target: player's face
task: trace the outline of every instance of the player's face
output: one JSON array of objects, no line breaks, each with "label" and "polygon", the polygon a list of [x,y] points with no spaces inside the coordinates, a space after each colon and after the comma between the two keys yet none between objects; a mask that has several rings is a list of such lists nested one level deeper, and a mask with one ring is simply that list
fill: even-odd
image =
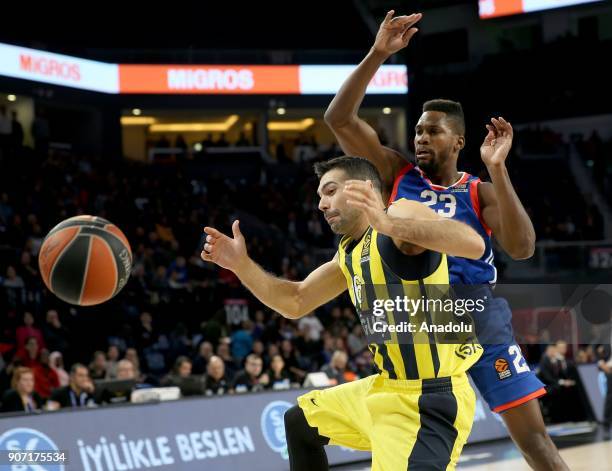
[{"label": "player's face", "polygon": [[442,112],[432,111],[427,111],[422,114],[415,128],[416,133],[414,141],[417,165],[428,175],[437,175],[440,169],[454,153],[458,151],[462,147],[458,147],[460,136],[457,134],[452,125],[446,118],[446,114]]},{"label": "player's face", "polygon": [[358,209],[348,206],[346,198],[343,193],[345,182],[348,179],[345,172],[340,169],[334,169],[322,175],[317,192],[320,198],[319,207],[333,232],[337,234],[346,234],[349,230],[350,226],[359,218],[360,212]]}]

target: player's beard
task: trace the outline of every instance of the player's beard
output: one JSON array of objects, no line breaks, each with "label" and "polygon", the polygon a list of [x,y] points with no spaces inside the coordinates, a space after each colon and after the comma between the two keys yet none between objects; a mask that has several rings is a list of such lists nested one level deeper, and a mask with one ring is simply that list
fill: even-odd
[{"label": "player's beard", "polygon": [[354,223],[359,218],[360,214],[360,210],[353,208],[346,208],[341,211],[334,211],[336,219],[331,222],[327,221],[332,231],[336,234],[343,235],[349,232],[351,223]]},{"label": "player's beard", "polygon": [[439,163],[439,159],[437,155],[432,155],[430,154],[429,158],[426,160],[417,161],[419,168],[428,176],[433,176],[437,175],[440,166]]}]

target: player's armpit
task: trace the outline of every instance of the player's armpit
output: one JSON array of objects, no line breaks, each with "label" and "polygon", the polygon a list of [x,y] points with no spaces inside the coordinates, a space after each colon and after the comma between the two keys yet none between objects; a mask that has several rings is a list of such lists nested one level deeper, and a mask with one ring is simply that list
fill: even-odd
[{"label": "player's armpit", "polygon": [[362,157],[371,161],[377,169],[381,177],[383,185],[383,197],[386,201],[391,192],[395,178],[401,169],[407,164],[407,160],[398,152],[394,150],[382,145],[376,132],[367,122],[356,116],[354,116],[340,124],[328,123],[337,139],[340,146],[345,154],[354,157]]},{"label": "player's armpit", "polygon": [[320,266],[308,275],[303,281],[298,283],[298,287],[296,295],[297,300],[297,319],[308,314],[318,307],[330,301],[339,295],[347,289],[346,280],[338,264],[337,253],[334,259]]}]

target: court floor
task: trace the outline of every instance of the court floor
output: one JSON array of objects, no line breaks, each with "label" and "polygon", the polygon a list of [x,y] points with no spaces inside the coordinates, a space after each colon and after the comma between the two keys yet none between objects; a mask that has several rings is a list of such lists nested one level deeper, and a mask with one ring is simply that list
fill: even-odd
[{"label": "court floor", "polygon": [[[604,437],[600,428],[596,426],[586,427],[579,433],[569,433],[570,430],[557,429],[549,430],[562,456],[572,471],[612,471],[612,441]],[[465,446],[457,469],[465,471],[530,471],[531,469],[524,460],[510,438],[486,443]],[[339,471],[369,471],[370,467],[362,463],[335,468]]]}]

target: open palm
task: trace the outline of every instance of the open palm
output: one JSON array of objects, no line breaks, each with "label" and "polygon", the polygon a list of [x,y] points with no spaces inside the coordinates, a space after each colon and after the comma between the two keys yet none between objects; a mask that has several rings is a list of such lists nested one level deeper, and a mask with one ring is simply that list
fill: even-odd
[{"label": "open palm", "polygon": [[512,145],[513,131],[511,124],[501,117],[497,119],[492,117],[491,124],[485,126],[488,132],[480,149],[481,157],[485,165],[498,165],[505,162]]}]

